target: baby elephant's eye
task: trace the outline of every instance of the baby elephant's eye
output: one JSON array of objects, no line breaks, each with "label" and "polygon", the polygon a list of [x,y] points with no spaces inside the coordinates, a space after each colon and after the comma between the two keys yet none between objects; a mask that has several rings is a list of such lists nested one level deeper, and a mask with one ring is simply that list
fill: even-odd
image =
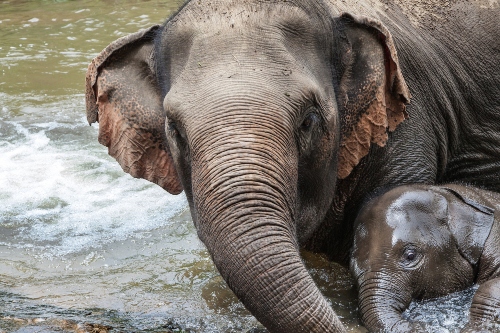
[{"label": "baby elephant's eye", "polygon": [[416,259],[416,254],[415,250],[411,249],[406,251],[405,252],[405,259],[408,261],[412,261]]},{"label": "baby elephant's eye", "polygon": [[401,265],[406,268],[412,268],[416,267],[421,260],[420,260],[422,257],[420,253],[414,246],[405,248],[402,256],[402,260]]}]

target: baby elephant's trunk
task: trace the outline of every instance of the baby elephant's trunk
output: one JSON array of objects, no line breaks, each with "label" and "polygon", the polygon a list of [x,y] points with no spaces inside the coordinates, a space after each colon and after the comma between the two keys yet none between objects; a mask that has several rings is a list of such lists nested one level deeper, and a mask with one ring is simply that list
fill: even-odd
[{"label": "baby elephant's trunk", "polygon": [[403,333],[403,332],[422,333],[427,332],[418,324],[412,323],[402,318],[402,313],[409,305],[411,301],[411,294],[406,283],[397,277],[387,273],[373,272],[364,273],[358,280],[359,284],[359,308],[364,325],[371,331],[376,332],[380,332]]}]

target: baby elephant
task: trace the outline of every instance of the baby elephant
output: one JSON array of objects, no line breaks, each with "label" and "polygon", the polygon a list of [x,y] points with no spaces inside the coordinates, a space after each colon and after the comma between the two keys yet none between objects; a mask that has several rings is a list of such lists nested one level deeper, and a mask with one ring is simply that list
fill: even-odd
[{"label": "baby elephant", "polygon": [[461,332],[500,332],[500,194],[460,185],[450,184],[442,186],[414,185],[397,187],[369,201],[356,219],[356,231],[351,262],[351,269],[359,286],[359,307],[364,324],[372,332],[426,332],[420,324],[410,322],[402,318],[402,313],[413,299],[434,298],[465,289],[475,284],[480,285],[473,298],[469,322]]}]

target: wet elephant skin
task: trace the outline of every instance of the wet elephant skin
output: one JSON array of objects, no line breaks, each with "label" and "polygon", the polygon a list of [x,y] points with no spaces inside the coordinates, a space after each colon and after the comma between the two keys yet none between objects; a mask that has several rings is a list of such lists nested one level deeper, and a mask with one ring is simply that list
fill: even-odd
[{"label": "wet elephant skin", "polygon": [[448,184],[439,186],[421,185],[409,185],[397,187],[371,200],[364,206],[356,220],[356,230],[351,261],[351,269],[359,287],[359,307],[364,323],[369,330],[375,332],[427,332],[420,324],[407,321],[401,316],[412,300],[439,297],[479,284],[471,305],[469,322],[460,332],[490,332],[500,330],[500,194],[468,186]]},{"label": "wet elephant skin", "polygon": [[382,187],[413,183],[461,181],[500,192],[500,131],[498,55],[498,8],[486,1],[452,1],[432,6],[428,2],[328,1],[191,0],[161,26],[154,26],[113,42],[88,65],[86,92],[88,122],[99,121],[99,140],[129,174],[154,182],[173,194],[185,191],[195,226],[225,281],[250,311],[272,332],[343,332],[343,326],[306,271],[299,254],[300,247],[328,254],[331,259],[347,264],[353,237],[353,221],[366,195]]}]

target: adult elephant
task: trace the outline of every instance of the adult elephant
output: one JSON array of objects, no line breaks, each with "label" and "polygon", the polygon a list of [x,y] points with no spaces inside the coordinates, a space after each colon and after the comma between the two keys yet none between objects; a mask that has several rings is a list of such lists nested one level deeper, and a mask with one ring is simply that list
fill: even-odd
[{"label": "adult elephant", "polygon": [[440,3],[401,1],[336,1],[192,0],[161,26],[155,26],[113,42],[92,61],[87,72],[87,114],[90,124],[99,120],[99,141],[106,146],[127,173],[157,183],[171,193],[185,191],[199,238],[204,242],[222,276],[244,305],[272,332],[343,332],[342,324],[309,275],[299,256],[300,246],[328,253],[332,259],[346,263],[353,236],[352,223],[366,194],[385,186],[414,182],[463,181],[500,192],[500,142],[498,6],[487,1],[448,1]]}]

